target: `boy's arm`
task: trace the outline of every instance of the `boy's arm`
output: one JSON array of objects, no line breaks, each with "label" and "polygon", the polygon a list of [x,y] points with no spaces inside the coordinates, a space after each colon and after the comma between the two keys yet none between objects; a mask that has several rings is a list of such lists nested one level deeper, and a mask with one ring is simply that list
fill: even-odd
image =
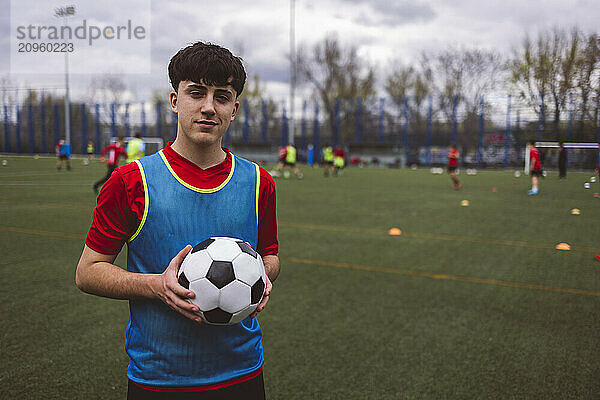
[{"label": "boy's arm", "polygon": [[197,322],[201,322],[201,318],[193,312],[199,311],[197,307],[186,301],[185,298],[194,298],[193,292],[179,285],[177,277],[177,272],[183,260],[193,247],[189,245],[181,250],[171,261],[162,274],[146,274],[129,272],[113,264],[117,255],[106,255],[95,251],[85,245],[77,266],[75,279],[77,287],[84,292],[104,297],[127,300],[136,299],[159,299],[165,303],[174,310]]}]

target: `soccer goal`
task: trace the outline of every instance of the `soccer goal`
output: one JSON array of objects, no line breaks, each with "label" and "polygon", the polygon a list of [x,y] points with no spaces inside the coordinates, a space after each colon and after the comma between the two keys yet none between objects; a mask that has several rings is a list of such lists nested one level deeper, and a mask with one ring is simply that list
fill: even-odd
[{"label": "soccer goal", "polygon": [[[600,152],[598,148],[598,143],[570,142],[563,142],[565,149],[571,149],[576,150],[569,153],[569,165],[573,167],[585,168],[593,166],[593,162],[597,157],[596,152]],[[535,143],[535,147],[539,149],[546,149],[555,150],[559,148],[559,142],[546,142],[540,141]],[[529,174],[530,170],[530,154],[526,146],[524,150],[525,154],[525,161],[524,170],[525,174]],[[543,166],[546,167],[555,165],[553,158],[546,155],[546,157],[543,161]]]},{"label": "soccer goal", "polygon": [[[164,142],[162,138],[154,137],[142,137],[142,139],[145,144],[145,155],[149,155],[157,152],[163,148]],[[125,145],[131,140],[135,138],[132,137],[124,137]],[[111,143],[116,143],[119,139],[116,137],[111,137]]]}]

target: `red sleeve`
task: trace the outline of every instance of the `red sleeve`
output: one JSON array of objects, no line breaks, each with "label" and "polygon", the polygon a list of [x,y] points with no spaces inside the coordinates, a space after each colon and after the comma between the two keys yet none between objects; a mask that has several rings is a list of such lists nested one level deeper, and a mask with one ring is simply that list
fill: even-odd
[{"label": "red sleeve", "polygon": [[257,252],[263,256],[268,255],[278,255],[277,227],[276,212],[276,199],[275,184],[273,178],[264,168],[260,167],[259,209],[259,226]]},{"label": "red sleeve", "polygon": [[136,163],[130,163],[117,168],[102,188],[98,197],[97,204],[93,211],[93,220],[86,239],[86,245],[99,253],[112,255],[118,254],[124,244],[136,231],[143,216],[144,208],[144,190],[140,172]]}]

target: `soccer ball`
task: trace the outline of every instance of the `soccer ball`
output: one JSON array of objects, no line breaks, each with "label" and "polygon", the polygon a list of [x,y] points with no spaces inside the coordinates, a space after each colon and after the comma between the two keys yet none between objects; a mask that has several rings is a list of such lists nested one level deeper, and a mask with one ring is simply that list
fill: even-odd
[{"label": "soccer ball", "polygon": [[514,178],[519,178],[521,175],[520,171],[515,171],[514,176],[516,177]]},{"label": "soccer ball", "polygon": [[589,184],[591,183],[588,182],[584,183],[584,187],[585,189],[589,189],[591,185]]},{"label": "soccer ball", "polygon": [[7,166],[8,163],[7,160],[3,159],[5,160],[2,160],[2,166]]},{"label": "soccer ball", "polygon": [[267,280],[264,265],[261,257],[248,243],[238,239],[226,237],[211,237],[196,245],[185,258],[180,267],[178,274],[179,283],[196,294],[195,298],[187,300],[200,308],[199,314],[206,323],[218,325],[232,325],[240,322],[251,314],[262,300]]},{"label": "soccer ball", "polygon": [[596,181],[596,177],[591,177],[590,180],[591,183],[595,183]]}]

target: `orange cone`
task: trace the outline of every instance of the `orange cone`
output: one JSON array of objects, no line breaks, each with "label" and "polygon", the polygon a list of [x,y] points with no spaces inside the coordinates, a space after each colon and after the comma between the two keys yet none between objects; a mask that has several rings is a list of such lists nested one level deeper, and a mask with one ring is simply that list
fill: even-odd
[{"label": "orange cone", "polygon": [[497,187],[492,187],[492,192],[496,193],[498,191]]},{"label": "orange cone", "polygon": [[391,228],[388,232],[389,235],[397,236],[402,234],[401,230],[398,228]]},{"label": "orange cone", "polygon": [[564,242],[557,244],[555,248],[558,250],[571,250],[571,246],[568,244]]}]

